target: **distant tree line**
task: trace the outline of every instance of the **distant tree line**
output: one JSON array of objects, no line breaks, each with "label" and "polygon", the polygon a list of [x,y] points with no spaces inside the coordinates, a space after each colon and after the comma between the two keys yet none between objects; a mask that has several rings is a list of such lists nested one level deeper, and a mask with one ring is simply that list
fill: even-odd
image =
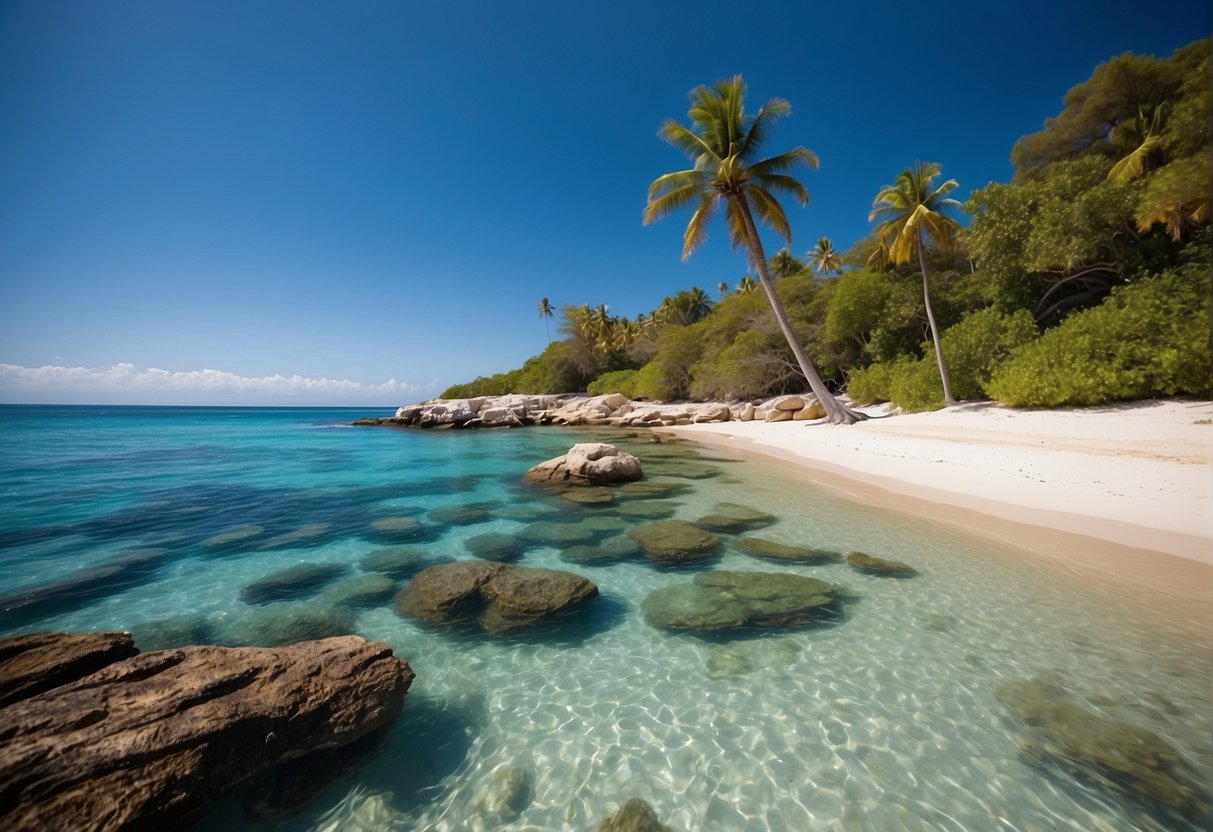
[{"label": "distant tree line", "polygon": [[[1016,406],[1089,405],[1141,397],[1212,394],[1209,307],[1213,244],[1209,218],[1209,40],[1205,38],[1162,59],[1125,53],[1106,62],[1065,96],[1063,111],[1012,147],[1013,179],[979,188],[962,206],[946,196],[957,187],[935,162],[916,162],[873,197],[872,234],[841,253],[824,237],[800,259],[787,248],[759,260],[731,194],[744,194],[756,218],[790,240],[782,209],[755,191],[763,174],[767,191],[801,196],[787,170],[808,160],[804,147],[761,160],[754,154],[771,120],[787,113],[786,102],[773,98],[750,117],[741,104],[745,89],[739,77],[693,91],[690,128],[668,121],[661,134],[695,162],[695,168],[659,177],[649,195],[652,219],[679,207],[696,209],[687,231],[688,253],[702,238],[701,212],[716,190],[739,248],[748,252],[749,276],[716,282],[716,299],[697,286],[662,299],[653,310],[632,318],[613,316],[605,305],[562,307],[558,338],[518,369],[448,388],[443,397],[550,392],[621,392],[633,398],[742,400],[804,390],[811,370],[829,392],[845,391],[858,403],[890,401],[905,409],[934,409],[956,400],[992,399]],[[957,222],[956,212],[968,214],[968,228]],[[545,297],[539,316],[553,315]]]}]

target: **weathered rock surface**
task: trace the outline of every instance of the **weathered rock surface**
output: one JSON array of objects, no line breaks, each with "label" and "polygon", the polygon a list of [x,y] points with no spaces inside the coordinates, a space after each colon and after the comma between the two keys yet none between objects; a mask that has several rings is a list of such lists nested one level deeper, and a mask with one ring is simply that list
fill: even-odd
[{"label": "weathered rock surface", "polygon": [[816,579],[785,573],[719,571],[698,574],[692,582],[661,588],[649,594],[642,603],[643,614],[650,623],[662,629],[703,633],[762,628],[784,628],[808,625],[822,617],[834,601],[835,590],[832,585]]},{"label": "weathered rock surface", "polygon": [[347,565],[335,563],[303,563],[268,575],[246,586],[241,590],[240,599],[250,604],[264,604],[313,594],[349,570]]},{"label": "weathered rock surface", "polygon": [[649,561],[665,565],[693,565],[713,561],[718,557],[721,546],[720,539],[690,523],[678,520],[666,520],[647,524],[630,529],[627,534],[640,545]]},{"label": "weathered rock surface", "polygon": [[116,662],[82,678],[2,708],[0,718],[0,827],[9,830],[68,829],[80,830],[167,829],[184,826],[197,817],[207,802],[253,773],[313,749],[347,744],[390,722],[400,710],[413,674],[406,663],[394,657],[388,645],[350,636],[276,649],[189,647],[139,655]]},{"label": "weathered rock surface", "polygon": [[598,594],[597,586],[584,577],[567,572],[481,561],[462,561],[429,568],[415,576],[407,587],[396,596],[395,607],[398,614],[436,624],[472,622],[493,635],[543,625],[571,613]]},{"label": "weathered rock surface", "polygon": [[86,676],[116,661],[134,656],[138,653],[129,633],[111,632],[107,633],[36,633],[14,636],[0,641],[0,708]]},{"label": "weathered rock surface", "polygon": [[1024,751],[1039,763],[1053,763],[1070,775],[1125,795],[1151,808],[1159,808],[1169,815],[1197,823],[1213,820],[1213,806],[1195,771],[1170,744],[1147,730],[1100,716],[1087,710],[1065,689],[1041,679],[1005,682],[994,688],[994,695],[1029,729],[1032,739],[1024,744]]},{"label": "weathered rock surface", "polygon": [[880,558],[861,552],[852,552],[847,555],[847,562],[851,567],[864,572],[882,576],[904,578],[912,577],[918,574],[914,568],[904,563]]},{"label": "weathered rock surface", "polygon": [[604,443],[581,443],[573,446],[564,456],[549,460],[532,467],[525,475],[526,482],[539,484],[590,485],[605,485],[635,481],[642,478],[643,473],[639,459],[633,455],[619,450],[615,446]]},{"label": "weathered rock surface", "polygon": [[638,798],[632,798],[619,811],[603,820],[597,828],[597,832],[674,832],[669,827],[662,824],[654,811],[649,804]]},{"label": "weathered rock surface", "polygon": [[775,561],[814,564],[838,561],[842,559],[841,553],[807,547],[794,546],[756,537],[742,537],[734,541],[734,546],[743,553],[752,557]]}]

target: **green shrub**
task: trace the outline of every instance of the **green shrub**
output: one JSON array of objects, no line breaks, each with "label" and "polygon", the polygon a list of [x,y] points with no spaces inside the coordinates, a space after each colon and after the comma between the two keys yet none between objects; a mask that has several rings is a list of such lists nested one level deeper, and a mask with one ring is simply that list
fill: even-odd
[{"label": "green shrub", "polygon": [[848,395],[857,403],[863,405],[890,401],[893,370],[893,362],[879,362],[866,367],[852,370],[847,388]]},{"label": "green shrub", "polygon": [[636,392],[637,388],[636,378],[639,371],[630,369],[610,372],[601,375],[587,386],[587,392],[591,395],[601,395],[615,393],[620,393],[630,398],[637,398]]},{"label": "green shrub", "polygon": [[989,394],[1008,405],[1026,407],[1097,405],[1113,401],[1183,393],[1207,397],[1211,392],[1209,333],[1209,273],[1202,264],[1193,264],[1116,288],[1101,306],[1071,315],[1058,326],[1017,350],[994,374],[987,387]]},{"label": "green shrub", "polygon": [[[1013,351],[1036,338],[1039,334],[1032,316],[1027,310],[1019,310],[1007,316],[992,307],[968,315],[941,335],[942,348],[954,397],[963,400],[987,398],[985,388],[997,367],[1005,361]],[[933,362],[933,354],[928,346],[924,345]]]}]

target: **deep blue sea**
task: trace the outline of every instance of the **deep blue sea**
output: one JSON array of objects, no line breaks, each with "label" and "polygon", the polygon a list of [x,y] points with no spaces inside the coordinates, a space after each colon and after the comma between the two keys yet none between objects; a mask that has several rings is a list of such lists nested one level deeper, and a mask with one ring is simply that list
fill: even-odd
[{"label": "deep blue sea", "polygon": [[[467,433],[350,427],[357,417],[390,415],[391,410],[141,407],[0,406],[0,635],[37,630],[130,630],[143,650],[194,643],[261,644],[347,632],[390,643],[418,674],[399,719],[364,761],[330,784],[277,796],[271,780],[240,787],[198,825],[205,830],[588,830],[632,797],[643,798],[674,830],[1083,830],[1200,829],[1201,822],[1168,812],[1125,775],[1058,754],[1057,735],[1036,735],[1007,705],[1006,683],[1027,682],[1090,717],[1060,732],[1107,741],[1120,725],[1147,730],[1176,749],[1182,761],[1169,775],[1196,795],[1213,780],[1212,635],[1135,591],[926,520],[850,502],[790,470],[682,442],[654,445],[649,434],[542,428]],[[665,633],[645,622],[640,603],[653,590],[693,579],[695,572],[660,570],[637,558],[600,566],[564,560],[572,541],[604,544],[659,516],[696,521],[722,501],[770,511],[778,521],[754,534],[778,542],[842,552],[860,550],[914,565],[918,577],[898,581],[857,572],[842,561],[815,566],[755,560],[726,541],[719,569],[795,573],[831,582],[845,598],[840,615],[806,629],[710,638]],[[396,615],[390,600],[350,603],[351,582],[388,575],[399,589],[409,581],[408,569],[383,570],[394,557],[426,563],[473,558],[468,541],[489,532],[521,536],[536,523],[556,523],[563,534],[531,543],[519,563],[573,571],[593,579],[602,593],[568,631],[531,638],[494,638],[424,626]],[[678,486],[666,496],[597,505],[576,505],[522,485],[525,469],[591,439],[611,441],[641,458],[646,480]],[[281,598],[249,600],[246,586],[299,563],[327,565],[331,577]]]}]

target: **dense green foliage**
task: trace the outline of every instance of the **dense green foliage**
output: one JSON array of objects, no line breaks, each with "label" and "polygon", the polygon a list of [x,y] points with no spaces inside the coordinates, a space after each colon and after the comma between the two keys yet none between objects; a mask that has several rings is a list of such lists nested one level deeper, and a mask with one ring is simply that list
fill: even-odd
[{"label": "dense green foliage", "polygon": [[[955,235],[923,236],[922,257],[893,257],[888,225],[842,254],[825,238],[800,256],[783,249],[764,264],[793,330],[825,382],[862,403],[890,401],[906,410],[938,408],[945,404],[924,303],[922,272],[925,264],[942,353],[956,399],[992,398],[1016,406],[1086,405],[1158,395],[1210,395],[1209,300],[1213,239],[1209,228],[1208,39],[1162,59],[1124,54],[1112,59],[1067,94],[1063,111],[1014,145],[1014,180],[976,189],[964,207],[971,221]],[[697,287],[676,293],[635,319],[613,316],[605,306],[566,307],[560,311],[560,339],[516,370],[448,388],[443,396],[577,391],[620,392],[632,398],[743,400],[805,390],[805,379],[757,281],[721,274],[706,285],[719,287],[716,299]],[[696,224],[688,242],[700,241]]]}]

